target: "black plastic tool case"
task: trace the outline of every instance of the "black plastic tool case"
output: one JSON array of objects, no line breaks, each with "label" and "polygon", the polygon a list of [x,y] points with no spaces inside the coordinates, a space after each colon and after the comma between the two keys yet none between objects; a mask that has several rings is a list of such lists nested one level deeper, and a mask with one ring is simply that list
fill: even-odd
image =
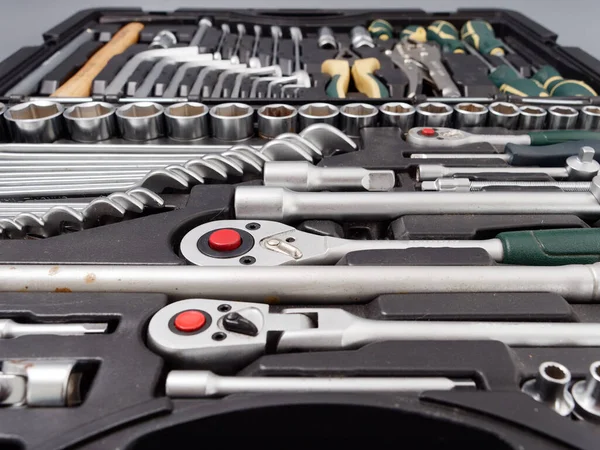
[{"label": "black plastic tool case", "polygon": [[[110,335],[67,337],[27,336],[1,342],[0,360],[73,357],[97,364],[95,377],[82,405],[74,408],[0,408],[0,448],[5,449],[113,449],[144,450],[206,445],[223,447],[275,442],[281,447],[294,443],[338,442],[337,438],[370,437],[370,443],[387,442],[411,448],[514,449],[598,449],[600,427],[560,416],[519,391],[523,382],[534,377],[541,362],[551,360],[567,365],[576,381],[584,378],[591,363],[599,359],[599,348],[511,348],[499,342],[416,341],[372,344],[355,351],[320,352],[263,356],[239,373],[254,376],[293,375],[411,375],[473,378],[480,388],[474,392],[425,392],[419,395],[237,395],[211,400],[169,400],[164,394],[164,378],[169,367],[144,345],[147,320],[169,301],[163,294],[76,294],[65,289],[52,293],[3,293],[0,297],[0,315],[9,317],[61,322],[79,319],[107,319],[111,324]],[[498,10],[459,10],[450,14],[430,14],[417,9],[388,11],[270,11],[180,10],[168,13],[152,12],[155,21],[146,24],[141,43],[147,45],[158,30],[170,28],[183,44],[191,38],[200,17],[211,17],[215,23],[299,26],[304,30],[303,58],[321,85],[285,102],[296,106],[313,100],[341,104],[352,101],[327,99],[322,92],[327,79],[318,76],[320,61],[332,55],[316,47],[316,28],[327,25],[342,33],[380,17],[399,27],[445,19],[459,26],[473,17],[488,20],[503,39],[522,55],[553,65],[566,77],[580,79],[600,89],[600,62],[578,48],[560,47],[555,34],[517,12]],[[206,221],[231,218],[234,185],[198,185],[188,193],[172,192],[163,195],[171,210],[47,238],[6,239],[0,243],[1,264],[115,264],[184,265],[177,253],[177,241],[187,230]],[[385,294],[364,305],[347,305],[348,311],[383,320],[466,320],[584,322],[600,322],[600,306],[569,303],[558,295],[540,292],[495,294]],[[487,239],[505,230],[596,227],[571,215],[489,216],[450,216],[408,215],[386,223],[336,223],[328,221],[306,221],[295,225],[306,231],[357,239]],[[131,20],[149,13],[138,9],[100,9],[81,11],[45,33],[43,45],[21,49],[0,64],[0,92],[4,92],[87,27],[111,34]],[[363,128],[357,152],[323,158],[320,166],[359,166],[375,169],[391,168],[399,174],[399,191],[414,191],[413,162],[405,155],[412,150],[402,139],[402,130],[395,128]],[[495,265],[485,252],[472,249],[415,249],[400,251],[367,251],[350,254],[339,264],[356,265],[416,265]],[[42,86],[54,88],[75,72],[98,46],[89,45],[53,73]],[[490,87],[478,86],[471,96],[511,100]],[[282,53],[293,57],[291,40],[283,38]],[[269,103],[268,99],[244,99],[253,107]],[[356,96],[360,101],[379,104],[383,101]],[[105,98],[99,93],[94,99],[118,102],[120,98]],[[479,145],[471,150],[488,152],[492,147]],[[18,97],[1,99],[8,104],[24,100]],[[292,441],[280,440],[283,436],[310,438]],[[209,106],[221,100],[200,99]],[[261,184],[251,178],[240,183]],[[327,442],[314,437],[336,437]],[[476,58],[461,56],[476,65]],[[393,93],[392,100],[407,100]],[[341,441],[362,444],[360,439]],[[584,99],[595,104],[599,98]],[[260,441],[247,440],[260,435]],[[417,103],[425,98],[408,100]]]}]

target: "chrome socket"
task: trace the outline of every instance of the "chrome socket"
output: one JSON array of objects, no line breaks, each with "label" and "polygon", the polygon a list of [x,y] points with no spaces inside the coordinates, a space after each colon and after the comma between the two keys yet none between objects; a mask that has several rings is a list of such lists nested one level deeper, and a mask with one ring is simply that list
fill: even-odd
[{"label": "chrome socket", "polygon": [[549,120],[548,118],[548,128],[552,130],[561,129],[574,129],[577,124],[579,113],[576,109],[568,106],[553,106],[548,109]]},{"label": "chrome socket", "polygon": [[254,119],[253,115],[254,111],[252,107],[246,104],[240,103],[225,103],[211,108],[209,112],[211,120],[211,128],[213,137],[220,140],[227,141],[240,141],[250,138],[254,133]]},{"label": "chrome socket", "polygon": [[494,102],[489,107],[489,118],[488,125],[491,127],[500,127],[508,129],[516,129],[518,125],[520,113],[519,109],[515,104],[504,102]]},{"label": "chrome socket", "polygon": [[488,108],[482,104],[465,102],[455,105],[454,110],[454,122],[456,128],[471,127],[480,127],[485,126],[488,114]]},{"label": "chrome socket", "polygon": [[535,378],[524,383],[521,390],[538,402],[546,404],[556,412],[562,416],[566,416],[570,415],[574,408],[575,404],[572,396],[568,389],[571,379],[571,373],[564,365],[554,362],[544,362],[539,367],[538,372]]},{"label": "chrome socket", "polygon": [[545,109],[537,106],[530,105],[528,106],[523,106],[518,109],[520,114],[518,124],[518,128],[522,130],[537,130],[545,128],[546,119],[548,114]]},{"label": "chrome socket", "polygon": [[117,121],[121,135],[124,139],[134,141],[146,141],[155,139],[164,136],[164,108],[160,104],[149,102],[138,102],[120,106],[116,112]]},{"label": "chrome socket", "polygon": [[353,103],[342,106],[340,110],[341,123],[340,126],[341,131],[350,137],[359,137],[361,128],[373,127],[377,125],[378,115],[378,109],[374,106],[364,103]]},{"label": "chrome socket", "polygon": [[167,107],[164,112],[167,136],[175,140],[186,141],[200,139],[208,136],[209,132],[209,117],[208,115],[209,109],[205,104],[194,102],[182,102]]},{"label": "chrome socket", "polygon": [[9,108],[4,114],[8,127],[10,133],[14,142],[27,143],[51,143],[63,137],[64,133],[64,123],[63,114],[64,108],[61,104],[43,100],[39,100],[15,105]]},{"label": "chrome socket", "polygon": [[178,41],[174,33],[168,30],[162,30],[155,36],[149,46],[150,49],[164,49],[172,47],[176,45]]},{"label": "chrome socket", "polygon": [[391,102],[380,106],[379,110],[381,115],[382,126],[393,127],[397,127],[403,130],[408,130],[413,127],[415,119],[416,110],[413,106],[407,103],[399,102]]},{"label": "chrome socket", "polygon": [[297,129],[297,110],[292,106],[284,104],[271,104],[261,107],[258,111],[258,135],[263,138],[270,139],[274,138],[279,135],[285,133],[295,133]]},{"label": "chrome socket", "polygon": [[575,402],[575,414],[578,418],[596,423],[600,423],[600,360],[591,364],[588,374],[585,380],[576,382],[573,386],[571,392]]},{"label": "chrome socket", "polygon": [[72,140],[85,143],[103,141],[111,138],[117,134],[117,126],[115,114],[116,109],[113,105],[103,102],[88,102],[69,107],[65,110],[63,115],[65,120],[67,130]]},{"label": "chrome socket", "polygon": [[432,102],[427,102],[417,105],[416,110],[416,126],[421,127],[450,127],[452,122],[453,108],[444,103]]},{"label": "chrome socket", "polygon": [[578,128],[586,130],[600,130],[600,107],[588,105],[583,107],[580,112],[579,119],[579,123]]},{"label": "chrome socket", "polygon": [[302,106],[298,109],[299,125],[299,129],[301,130],[315,123],[325,123],[337,127],[340,111],[336,106],[326,103],[310,103]]},{"label": "chrome socket", "polygon": [[337,49],[337,42],[333,30],[329,27],[321,27],[318,31],[318,44],[319,48],[324,49]]}]

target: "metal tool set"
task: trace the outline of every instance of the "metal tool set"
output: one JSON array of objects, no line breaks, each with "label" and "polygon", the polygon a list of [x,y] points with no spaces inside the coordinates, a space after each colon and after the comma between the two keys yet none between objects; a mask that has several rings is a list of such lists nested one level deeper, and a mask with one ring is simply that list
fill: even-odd
[{"label": "metal tool set", "polygon": [[461,10],[441,15],[416,10],[335,12],[187,10],[162,13],[123,8],[82,11],[46,33],[41,47],[15,53],[0,64],[0,448],[29,450],[156,449],[182,447],[210,436],[245,436],[377,437],[402,438],[420,448],[597,449],[600,432],[600,80],[599,62],[577,49],[559,47],[554,34],[522,15],[504,10]]}]

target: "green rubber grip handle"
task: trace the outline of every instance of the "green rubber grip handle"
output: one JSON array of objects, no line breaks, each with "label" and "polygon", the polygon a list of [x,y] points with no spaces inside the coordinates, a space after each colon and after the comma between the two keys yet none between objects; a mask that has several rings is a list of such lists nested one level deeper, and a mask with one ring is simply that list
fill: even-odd
[{"label": "green rubber grip handle", "polygon": [[542,146],[561,143],[570,141],[591,140],[596,141],[600,140],[600,132],[576,130],[550,130],[527,133],[531,140],[531,145],[536,146]]},{"label": "green rubber grip handle", "polygon": [[[581,147],[588,146],[593,147],[598,145],[598,141],[590,140],[583,140],[579,141],[570,141],[557,144],[541,146],[519,145],[510,143],[505,146],[504,153],[511,156],[509,163],[513,166],[522,166],[557,167],[564,166],[566,159],[579,153]],[[600,163],[600,151],[594,154],[594,159]],[[599,137],[600,140],[600,133],[598,133]]]},{"label": "green rubber grip handle", "polygon": [[577,228],[575,229],[555,229],[507,232],[498,234],[496,238],[501,241],[504,251],[503,263],[521,265],[552,266],[574,264],[590,264],[600,261],[600,228]]},{"label": "green rubber grip handle", "polygon": [[522,78],[520,79],[510,81],[498,86],[499,91],[503,93],[515,95],[522,97],[548,97],[549,95],[540,84],[532,80]]},{"label": "green rubber grip handle", "polygon": [[597,96],[598,94],[588,85],[582,81],[574,80],[565,80],[556,69],[551,66],[546,65],[541,67],[531,78],[541,83],[551,96]]},{"label": "green rubber grip handle", "polygon": [[327,86],[325,90],[327,96],[333,98],[345,98],[345,93],[341,89],[339,81],[341,76],[339,75],[334,75],[331,79]]},{"label": "green rubber grip handle", "polygon": [[369,75],[366,75],[377,87],[378,92],[374,95],[369,97],[374,98],[389,98],[390,94],[388,89],[386,85],[381,82],[377,77],[372,74],[367,74]]},{"label": "green rubber grip handle", "polygon": [[444,53],[465,53],[465,46],[459,38],[458,30],[450,22],[439,20],[430,24],[427,28],[427,40],[438,43]]},{"label": "green rubber grip handle", "polygon": [[376,19],[369,25],[368,30],[373,38],[380,39],[378,40],[386,41],[392,38],[394,30],[392,25],[384,19]]},{"label": "green rubber grip handle", "polygon": [[490,73],[488,78],[498,87],[502,86],[503,84],[512,82],[523,78],[513,69],[509,65],[504,64],[499,66],[494,70]]},{"label": "green rubber grip handle", "polygon": [[473,20],[465,23],[461,29],[461,38],[484,55],[499,54],[497,53],[504,54],[504,47],[502,42],[496,38],[492,27],[489,23],[482,20]]}]

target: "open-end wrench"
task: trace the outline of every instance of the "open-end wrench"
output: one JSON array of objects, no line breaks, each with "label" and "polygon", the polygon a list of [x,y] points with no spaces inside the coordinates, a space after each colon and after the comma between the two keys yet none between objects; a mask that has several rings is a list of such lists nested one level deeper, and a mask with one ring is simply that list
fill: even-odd
[{"label": "open-end wrench", "polygon": [[[266,353],[279,353],[309,351],[330,351],[359,348],[374,342],[423,340],[446,341],[479,341],[496,340],[511,346],[560,347],[595,346],[600,345],[600,323],[579,323],[420,321],[375,320],[363,318],[339,308],[286,308],[280,313],[271,313],[269,305],[244,302],[228,302],[220,300],[194,298],[172,303],[158,311],[151,319],[148,328],[148,344],[152,350],[174,363],[197,368],[232,371],[244,366]],[[178,327],[179,323],[189,325],[188,317],[203,318],[199,327]]]},{"label": "open-end wrench", "polygon": [[284,188],[260,186],[237,186],[234,201],[235,215],[236,219],[273,220],[288,223],[311,219],[346,220],[392,220],[405,215],[416,214],[552,214],[573,214],[581,218],[595,220],[600,219],[600,177],[596,176],[592,181],[589,192],[557,192],[553,191],[513,192],[352,192],[295,192]]},{"label": "open-end wrench", "polygon": [[216,48],[214,54],[214,59],[223,59],[222,56],[222,50],[224,43],[225,39],[230,33],[230,28],[228,24],[222,24],[221,27],[222,32]]},{"label": "open-end wrench", "polygon": [[510,143],[531,146],[546,145],[569,141],[586,140],[600,140],[600,133],[591,131],[573,130],[554,130],[540,131],[517,135],[508,134],[504,135],[475,134],[456,129],[439,127],[416,127],[410,129],[406,136],[406,141],[413,146],[418,147],[451,148],[477,143],[488,143],[495,145],[503,146]]},{"label": "open-end wrench", "polygon": [[336,264],[348,253],[365,250],[405,249],[416,248],[480,248],[486,251],[494,261],[511,264],[534,265],[558,265],[600,262],[600,228],[520,231],[499,233],[495,239],[479,240],[350,240],[307,233],[277,222],[262,221],[224,220],[206,223],[191,230],[181,240],[180,253],[190,263],[202,266],[247,266],[248,257],[253,260],[252,266],[303,265],[321,265]]}]

